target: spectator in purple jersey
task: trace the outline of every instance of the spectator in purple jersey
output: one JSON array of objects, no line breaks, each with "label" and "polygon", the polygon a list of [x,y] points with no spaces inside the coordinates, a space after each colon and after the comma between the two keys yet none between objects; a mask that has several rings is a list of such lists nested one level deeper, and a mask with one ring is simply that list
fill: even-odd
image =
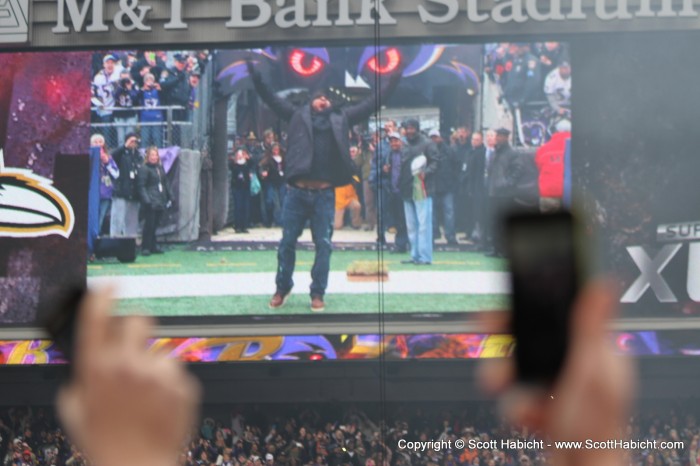
[{"label": "spectator in purple jersey", "polygon": [[161,109],[155,108],[161,106],[160,93],[160,85],[156,82],[153,74],[149,73],[144,76],[144,85],[139,94],[139,106],[147,107],[140,111],[139,117],[141,125],[141,138],[144,146],[151,146],[162,147],[163,117],[163,113]]},{"label": "spectator in purple jersey", "polygon": [[116,126],[117,136],[117,145],[122,145],[125,141],[126,134],[133,132],[138,121],[137,113],[133,108],[138,100],[139,92],[135,87],[133,82],[128,72],[123,72],[115,91],[115,101],[114,122]]}]

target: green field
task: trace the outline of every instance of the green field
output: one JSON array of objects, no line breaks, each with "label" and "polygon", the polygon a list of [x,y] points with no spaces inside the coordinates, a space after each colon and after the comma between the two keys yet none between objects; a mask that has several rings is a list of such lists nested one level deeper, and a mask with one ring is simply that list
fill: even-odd
[{"label": "green field", "polygon": [[[147,257],[138,257],[135,263],[123,264],[113,260],[97,261],[88,265],[88,276],[144,275],[159,274],[262,272],[275,271],[277,263],[275,251],[228,251],[206,252],[188,251],[181,247],[176,247],[161,255],[154,255]],[[505,262],[501,259],[489,258],[480,253],[468,252],[435,252],[433,265],[421,270],[438,271],[505,271]],[[378,260],[378,253],[374,251],[334,251],[331,257],[331,271],[345,271],[350,262],[357,260]],[[416,266],[400,264],[400,261],[410,258],[408,254],[397,255],[384,253],[383,258],[390,271],[417,270]],[[297,251],[296,271],[309,271],[313,263],[314,251]]]},{"label": "green field", "polygon": [[[189,316],[222,315],[236,316],[245,315],[305,315],[312,314],[309,308],[309,296],[303,293],[291,295],[283,309],[273,311],[267,307],[269,296],[246,296],[216,297],[131,299],[119,301],[119,309],[121,313],[133,313],[157,316]],[[463,295],[453,294],[436,296],[430,295],[384,294],[383,303],[385,313],[464,312],[504,309],[507,303],[504,295]],[[379,295],[331,294],[326,297],[326,308],[323,314],[379,314]]]},{"label": "green field", "polygon": [[[97,261],[88,265],[88,277],[142,277],[176,274],[237,274],[266,272],[272,277],[277,265],[276,251],[192,251],[178,246],[168,250],[165,254],[146,257],[138,257],[135,263],[123,264],[113,260]],[[140,313],[158,316],[246,315],[250,316],[311,314],[307,290],[297,289],[282,309],[273,312],[268,307],[269,296],[264,296],[257,293],[249,295],[223,296],[216,294],[209,296],[166,298],[157,297],[119,300],[119,308],[121,313]],[[504,308],[506,296],[501,294],[434,294],[384,293],[381,297],[378,292],[362,294],[340,293],[327,294],[325,314],[377,314],[381,308],[386,313],[468,312]],[[429,272],[442,271],[466,272],[503,271],[506,263],[501,259],[488,258],[482,254],[470,252],[435,252],[433,265],[428,267],[399,263],[409,258],[408,254],[397,255],[386,253],[382,257],[391,277],[391,272],[414,271],[426,272],[425,280],[431,280]],[[331,258],[331,272],[344,272],[352,261],[377,261],[379,257],[377,251],[334,251]],[[314,257],[313,251],[297,251],[296,273],[308,274],[311,269]]]}]

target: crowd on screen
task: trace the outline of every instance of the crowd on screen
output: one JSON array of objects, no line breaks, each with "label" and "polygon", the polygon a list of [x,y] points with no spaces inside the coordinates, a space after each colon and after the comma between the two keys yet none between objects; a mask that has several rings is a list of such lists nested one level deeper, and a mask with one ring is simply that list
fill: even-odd
[{"label": "crowd on screen", "polygon": [[[405,404],[401,406],[388,404],[386,428],[382,436],[379,427],[381,423],[371,414],[373,407],[366,411],[345,406],[250,406],[230,411],[221,407],[221,412],[203,420],[188,445],[183,445],[178,466],[400,466],[404,465],[441,466],[486,465],[490,466],[547,465],[547,455],[541,451],[496,448],[475,450],[468,449],[415,452],[398,449],[399,439],[415,441],[471,439],[490,440],[535,438],[499,421],[492,404],[485,404],[466,407],[420,404]],[[56,422],[51,409],[16,407],[0,411],[0,458],[5,466],[92,466],[90,460],[74,447]],[[623,437],[636,440],[683,441],[684,448],[660,450],[630,450],[628,464],[634,466],[688,466],[700,464],[700,427],[697,422],[694,407],[681,404],[675,408],[650,406],[644,407],[639,415],[632,418]]]},{"label": "crowd on screen", "polygon": [[[381,121],[382,127],[373,133],[357,125],[349,132],[350,154],[358,173],[353,183],[335,188],[335,229],[375,230],[377,244],[398,254],[411,252],[410,264],[431,265],[434,242],[443,238],[448,246],[468,245],[491,256],[504,255],[493,226],[500,213],[512,207],[548,211],[560,208],[564,194],[564,153],[571,129],[569,114],[571,81],[566,49],[558,42],[532,44],[497,44],[486,49],[486,73],[500,87],[508,105],[515,109],[546,97],[553,114],[561,116],[552,128],[549,140],[536,149],[536,154],[513,149],[518,135],[509,128],[485,128],[474,130],[467,124],[449,129],[429,127],[415,119]],[[146,163],[141,148],[162,147],[164,110],[144,108],[171,104],[183,108],[172,113],[175,120],[187,120],[196,104],[199,79],[209,60],[207,51],[183,53],[144,51],[95,54],[97,72],[93,81],[93,123],[116,124],[118,144],[110,148],[109,127],[93,126],[93,134],[102,148],[99,231],[113,237],[137,237],[139,233],[139,207],[160,214],[172,199],[162,180],[150,176],[157,203],[149,198],[139,186],[139,172]],[[230,182],[228,224],[238,233],[246,233],[253,227],[283,227],[282,208],[286,194],[285,167],[287,135],[270,128],[257,135],[253,130],[232,138],[228,154]],[[161,251],[153,239],[145,254]],[[158,226],[159,217],[149,223],[151,230]]]},{"label": "crowd on screen", "polygon": [[[387,119],[381,131],[368,135],[356,130],[351,135],[350,154],[358,169],[354,183],[336,188],[334,228],[377,231],[376,241],[397,253],[408,252],[410,244],[407,232],[407,221],[417,222],[416,218],[407,218],[405,204],[417,194],[413,184],[415,174],[410,164],[423,154],[422,197],[432,199],[432,213],[425,218],[427,228],[413,228],[430,236],[422,240],[430,244],[444,236],[447,245],[471,244],[490,255],[500,255],[491,227],[497,212],[503,205],[514,204],[535,209],[550,210],[560,208],[564,191],[564,147],[571,134],[568,121],[562,121],[550,141],[537,149],[536,155],[513,150],[509,142],[509,131],[505,129],[474,131],[463,125],[445,137],[436,129],[424,130],[416,119],[398,123]],[[260,141],[252,131],[245,137],[237,137],[229,154],[231,213],[229,221],[237,233],[247,233],[249,227],[282,227],[282,208],[286,191],[284,174],[285,138],[268,128]],[[101,147],[99,230],[114,237],[138,235],[139,206],[157,204],[160,213],[172,198],[164,176],[148,178],[158,190],[150,190],[158,202],[152,202],[139,183],[146,183],[144,167],[149,165],[141,151],[143,141],[138,133],[126,133],[122,146],[110,151],[102,134],[93,134],[91,145]],[[386,232],[393,235],[393,244],[388,244]],[[146,252],[160,251],[156,246]]]},{"label": "crowd on screen", "polygon": [[165,211],[171,205],[173,198],[158,151],[167,142],[176,146],[180,145],[183,133],[181,125],[191,122],[194,109],[199,106],[200,78],[208,68],[210,57],[207,50],[186,52],[144,51],[124,51],[93,54],[92,109],[92,134],[90,145],[100,149],[101,157],[100,172],[98,234],[113,237],[142,237],[141,255],[163,253],[157,243],[155,232]]},{"label": "crowd on screen", "polygon": [[[99,125],[93,127],[106,137],[108,146],[113,149],[123,144],[127,134],[138,130],[144,146],[162,147],[164,143],[164,132],[167,127],[167,107],[172,107],[172,122],[191,122],[192,110],[198,106],[198,90],[201,77],[207,68],[210,58],[207,51],[185,52],[174,53],[162,51],[121,51],[93,55],[92,106],[92,123]],[[179,146],[180,127],[171,134],[170,143]]]},{"label": "crowd on screen", "polygon": [[[558,123],[554,136],[533,154],[514,150],[510,142],[510,131],[504,128],[474,131],[466,124],[445,135],[436,128],[423,128],[418,120],[408,119],[400,123],[386,119],[381,130],[373,133],[364,133],[357,127],[350,133],[350,155],[356,166],[357,175],[353,184],[335,187],[335,228],[377,231],[376,241],[397,253],[409,252],[410,245],[407,222],[418,222],[418,217],[405,215],[407,202],[429,198],[432,204],[431,213],[419,219],[428,223],[427,227],[412,229],[424,232],[427,237],[419,240],[430,244],[444,237],[447,246],[470,245],[491,255],[502,255],[492,234],[495,214],[506,204],[516,204],[534,209],[555,210],[561,206],[564,189],[564,160],[565,144],[571,135],[568,119]],[[232,210],[228,220],[237,233],[247,233],[250,227],[265,227],[282,226],[282,206],[286,190],[284,177],[285,135],[279,135],[272,129],[267,129],[259,140],[253,131],[235,138],[229,153]],[[410,167],[420,155],[423,163],[422,192],[414,189],[415,167]],[[393,244],[388,244],[386,232],[393,234]],[[432,248],[424,262],[432,259]]]},{"label": "crowd on screen", "polygon": [[[173,199],[171,188],[161,161],[158,147],[153,145],[145,148],[143,154],[139,151],[140,137],[135,133],[127,133],[124,145],[111,153],[107,149],[105,139],[100,133],[92,134],[90,146],[99,150],[100,154],[99,176],[100,180],[99,192],[100,200],[98,214],[98,233],[116,237],[137,237],[141,229],[141,255],[163,254],[157,242],[156,230],[165,211],[171,206]],[[144,221],[140,230],[140,219]]]},{"label": "crowd on screen", "polygon": [[[532,44],[496,44],[487,48],[485,58],[487,75],[496,83],[511,110],[526,106],[540,99],[554,117],[552,126],[535,154],[516,151],[511,146],[518,136],[508,128],[492,128],[473,131],[469,124],[452,129],[425,127],[416,118],[403,121],[386,120],[377,132],[365,132],[358,125],[349,132],[350,155],[357,168],[356,182],[335,188],[335,229],[349,228],[376,231],[378,244],[390,246],[393,253],[411,252],[411,259],[405,262],[420,265],[432,263],[433,242],[444,237],[448,246],[471,244],[490,255],[501,256],[503,251],[494,235],[494,222],[501,212],[514,207],[537,210],[556,210],[561,206],[564,193],[564,158],[566,143],[571,134],[570,111],[571,80],[566,47],[556,42]],[[268,128],[259,140],[254,131],[235,137],[229,156],[231,176],[231,214],[229,220],[237,233],[247,233],[250,226],[283,226],[281,212],[285,194],[284,159],[287,138]],[[387,245],[387,231],[393,234],[393,244]]]},{"label": "crowd on screen", "polygon": [[554,118],[571,118],[571,66],[566,45],[559,42],[543,42],[541,43],[499,43],[487,47],[485,70],[488,78],[499,84],[503,95],[510,109],[519,109],[534,106],[546,100],[545,113]]}]

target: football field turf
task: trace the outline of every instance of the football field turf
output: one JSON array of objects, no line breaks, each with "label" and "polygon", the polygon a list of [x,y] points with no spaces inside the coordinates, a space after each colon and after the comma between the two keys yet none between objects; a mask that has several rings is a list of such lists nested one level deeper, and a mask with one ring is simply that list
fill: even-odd
[{"label": "football field turf", "polygon": [[[265,272],[274,271],[277,265],[276,252],[271,250],[259,251],[225,251],[203,252],[186,250],[182,247],[176,247],[161,255],[138,256],[136,262],[129,264],[122,264],[115,260],[97,261],[88,266],[88,276],[172,274],[250,272]],[[468,252],[435,252],[432,266],[419,270],[434,271],[505,271],[505,263],[503,259],[489,258],[480,253]],[[334,251],[331,256],[331,271],[344,271],[351,262],[359,260],[366,261],[378,261],[378,253],[374,251]],[[408,254],[391,254],[386,251],[383,255],[383,261],[391,271],[416,270],[416,266],[399,263],[410,258]],[[310,271],[314,257],[314,251],[297,250],[296,271]]]},{"label": "football field turf", "polygon": [[[244,316],[301,315],[315,314],[310,311],[308,294],[303,290],[291,296],[283,308],[276,310],[269,309],[268,304],[269,296],[218,296],[214,297],[130,299],[120,300],[119,309],[121,313],[131,313],[144,314],[161,317],[204,316],[215,315]],[[457,294],[441,295],[384,294],[383,311],[387,313],[423,313],[466,312],[503,309],[507,304],[505,295],[463,295]],[[379,314],[379,294],[372,295],[328,294],[325,299],[325,311],[320,315],[333,314]]]},{"label": "football field turf", "polygon": [[[237,283],[236,291],[226,296],[217,293],[189,296],[186,290],[177,297],[155,292],[154,297],[132,297],[120,300],[120,309],[124,312],[135,312],[158,316],[203,316],[208,315],[255,316],[310,314],[308,292],[308,287],[297,286],[284,308],[273,311],[268,308],[268,288],[274,289],[274,273],[277,264],[275,251],[192,251],[176,246],[164,254],[138,258],[135,263],[125,264],[114,261],[99,261],[88,265],[88,277],[94,280],[110,279],[137,280],[157,287],[160,280],[180,280],[188,285],[190,273],[194,280],[214,281],[216,279],[234,282],[238,275],[254,283]],[[504,271],[505,263],[502,259],[493,259],[478,253],[463,252],[435,252],[433,266],[419,266],[400,264],[409,256],[384,253],[383,260],[389,271],[389,281],[384,285],[387,290],[402,284],[398,291],[379,294],[380,286],[376,283],[363,283],[362,291],[328,293],[325,314],[377,314],[380,308],[387,313],[465,312],[504,308],[506,294],[490,292],[494,288],[480,290],[478,284],[471,283],[469,294],[460,292],[460,281],[447,293],[417,292],[406,288],[406,283],[398,282],[409,275],[423,291],[445,286],[445,273],[454,272],[467,276]],[[331,281],[328,287],[346,290],[347,284],[337,282],[352,261],[377,261],[379,257],[376,251],[334,251],[331,258]],[[296,283],[307,279],[313,263],[314,251],[297,251],[295,278]],[[262,286],[266,287],[264,293],[259,292]],[[212,280],[206,278],[211,273]]]}]

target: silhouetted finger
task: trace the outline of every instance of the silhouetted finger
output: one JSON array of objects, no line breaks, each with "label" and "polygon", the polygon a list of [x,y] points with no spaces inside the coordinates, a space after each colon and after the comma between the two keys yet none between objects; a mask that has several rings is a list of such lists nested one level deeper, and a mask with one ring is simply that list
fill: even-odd
[{"label": "silhouetted finger", "polygon": [[108,336],[111,313],[113,292],[111,287],[87,292],[81,302],[76,326],[75,371],[76,376],[80,377],[82,372],[89,369],[99,355],[99,351],[106,343]]}]

